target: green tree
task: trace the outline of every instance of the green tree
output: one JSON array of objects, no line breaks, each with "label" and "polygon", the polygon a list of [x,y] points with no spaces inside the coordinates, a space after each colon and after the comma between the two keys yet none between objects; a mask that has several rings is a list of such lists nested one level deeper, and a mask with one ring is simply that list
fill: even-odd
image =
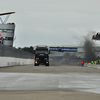
[{"label": "green tree", "polygon": [[31,46],[30,47],[26,47],[22,48],[20,47],[17,49],[22,50],[28,52],[33,53],[33,47]]}]

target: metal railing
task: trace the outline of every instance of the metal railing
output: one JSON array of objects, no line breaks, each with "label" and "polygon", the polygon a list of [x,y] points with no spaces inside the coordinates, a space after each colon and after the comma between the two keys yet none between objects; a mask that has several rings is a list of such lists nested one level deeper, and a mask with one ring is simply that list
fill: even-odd
[{"label": "metal railing", "polygon": [[33,59],[34,59],[34,54],[20,50],[13,47],[11,47],[0,44],[0,56],[5,57],[10,57],[21,58],[30,59],[28,58]]}]

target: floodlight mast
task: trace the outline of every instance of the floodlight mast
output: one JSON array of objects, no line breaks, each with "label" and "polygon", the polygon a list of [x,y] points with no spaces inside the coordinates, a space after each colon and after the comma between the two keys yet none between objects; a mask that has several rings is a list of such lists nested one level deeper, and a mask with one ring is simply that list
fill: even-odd
[{"label": "floodlight mast", "polygon": [[4,21],[3,21],[1,17],[0,18],[2,24],[6,24],[7,21],[11,13],[12,14],[16,12],[8,12],[6,13],[1,13],[0,16],[7,15]]}]

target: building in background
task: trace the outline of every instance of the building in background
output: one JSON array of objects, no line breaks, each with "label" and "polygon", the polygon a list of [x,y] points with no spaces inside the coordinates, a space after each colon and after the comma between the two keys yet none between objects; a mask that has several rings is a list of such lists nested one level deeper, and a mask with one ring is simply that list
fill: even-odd
[{"label": "building in background", "polygon": [[9,13],[4,13],[0,14],[0,16],[7,15],[4,21],[1,19],[1,16],[0,18],[1,22],[0,27],[0,43],[4,45],[6,45],[12,47],[13,45],[14,35],[15,27],[15,23],[6,23],[8,19],[11,14],[16,13],[14,12],[7,12]]}]

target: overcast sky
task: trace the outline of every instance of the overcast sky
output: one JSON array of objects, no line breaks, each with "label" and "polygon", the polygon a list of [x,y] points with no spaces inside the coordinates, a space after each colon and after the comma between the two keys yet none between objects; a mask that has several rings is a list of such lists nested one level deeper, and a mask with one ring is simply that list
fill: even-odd
[{"label": "overcast sky", "polygon": [[[44,45],[58,45],[77,44],[82,43],[84,40],[84,36],[85,36],[89,33],[91,33],[100,32],[100,0],[0,0],[0,13],[9,12],[13,11],[17,13],[11,15],[7,22],[13,22],[16,24],[15,33],[16,39],[14,43],[14,46],[19,47],[25,47],[39,45],[43,44]],[[5,17],[7,16],[3,16],[3,20]]]}]

